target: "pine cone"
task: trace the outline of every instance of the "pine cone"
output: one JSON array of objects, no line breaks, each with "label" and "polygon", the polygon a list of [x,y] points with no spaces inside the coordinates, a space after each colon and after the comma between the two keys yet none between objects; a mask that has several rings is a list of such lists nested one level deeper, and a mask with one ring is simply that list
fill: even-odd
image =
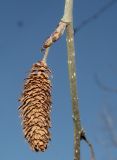
[{"label": "pine cone", "polygon": [[20,99],[18,100],[21,102],[21,106],[19,108],[22,121],[24,135],[30,145],[32,149],[38,152],[39,151],[45,151],[45,150],[49,141],[50,139],[51,141],[51,136],[49,130],[49,129],[51,126],[50,122],[51,102],[51,82],[49,79],[50,73],[51,73],[47,65],[42,61],[40,61],[33,65],[28,77],[25,82],[24,86],[24,90]]}]

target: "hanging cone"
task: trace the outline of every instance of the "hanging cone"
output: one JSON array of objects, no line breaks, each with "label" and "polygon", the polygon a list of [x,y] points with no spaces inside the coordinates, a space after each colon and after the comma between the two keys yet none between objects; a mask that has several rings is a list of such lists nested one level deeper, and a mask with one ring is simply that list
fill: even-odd
[{"label": "hanging cone", "polygon": [[51,126],[50,121],[51,101],[51,82],[49,79],[50,73],[51,73],[47,65],[42,61],[40,61],[33,65],[28,77],[25,82],[24,86],[24,90],[20,99],[21,105],[19,108],[21,118],[22,122],[24,135],[30,145],[32,149],[32,150],[39,151],[45,151],[46,148],[48,143],[51,138],[50,134],[49,129]]}]

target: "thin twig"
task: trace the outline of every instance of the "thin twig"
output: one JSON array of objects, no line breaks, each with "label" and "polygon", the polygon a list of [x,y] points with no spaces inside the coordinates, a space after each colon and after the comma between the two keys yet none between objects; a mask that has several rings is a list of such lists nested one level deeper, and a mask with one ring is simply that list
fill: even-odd
[{"label": "thin twig", "polygon": [[50,47],[48,47],[45,51],[42,61],[44,61],[46,63],[49,51]]},{"label": "thin twig", "polygon": [[67,23],[72,22],[72,19],[73,15],[72,17],[73,5],[73,0],[65,0],[64,14],[62,20],[63,21]]},{"label": "thin twig", "polygon": [[42,47],[41,48],[41,52],[45,52],[45,51],[48,47],[52,47],[50,46],[56,42],[56,41],[60,39],[60,38],[63,34],[65,30],[67,23],[61,20],[60,20],[59,24],[57,26],[54,31],[54,33],[53,31],[51,35],[50,33],[50,35],[43,43]]},{"label": "thin twig", "polygon": [[91,156],[91,160],[95,160],[95,156],[93,147],[91,143],[89,143],[90,150]]},{"label": "thin twig", "polygon": [[73,22],[72,14],[73,6],[73,0],[66,0],[65,2],[65,6],[64,15],[62,19],[64,21],[68,23],[68,24],[66,28],[66,39],[67,43],[68,57],[68,70],[69,74],[70,88],[72,104],[73,119],[74,127],[74,160],[80,160],[80,140],[81,128],[80,115],[79,110],[78,95],[77,88],[76,71],[75,56],[74,39]]},{"label": "thin twig", "polygon": [[88,145],[90,149],[91,160],[95,160],[95,156],[93,147],[91,143],[89,141],[86,136],[86,134],[83,128],[81,131],[81,140],[84,140]]},{"label": "thin twig", "polygon": [[74,36],[72,23],[71,23],[67,26],[66,30],[67,40],[68,57],[68,67],[69,73],[70,87],[72,103],[72,107],[74,123],[74,160],[80,160],[80,138],[81,124],[80,120],[79,105],[78,100],[77,87],[76,72],[75,57],[74,40]]},{"label": "thin twig", "polygon": [[[65,27],[66,29],[66,36],[68,55],[68,67],[70,86],[71,97],[72,103],[72,107],[74,128],[74,160],[80,160],[80,142],[82,138],[82,133],[80,117],[79,107],[77,86],[76,71],[75,55],[74,38],[73,21],[72,15],[73,5],[73,0],[65,0],[65,4],[64,15],[62,19],[61,18],[61,23],[59,23],[59,25],[55,31],[44,43],[42,50],[45,50],[45,55],[44,53],[43,61],[46,62],[48,54],[49,49],[52,44],[63,34]],[[86,138],[85,139],[88,144],[89,144],[91,152],[91,160],[94,160],[94,154],[92,145],[88,142]],[[59,26],[59,31],[58,29]]]}]

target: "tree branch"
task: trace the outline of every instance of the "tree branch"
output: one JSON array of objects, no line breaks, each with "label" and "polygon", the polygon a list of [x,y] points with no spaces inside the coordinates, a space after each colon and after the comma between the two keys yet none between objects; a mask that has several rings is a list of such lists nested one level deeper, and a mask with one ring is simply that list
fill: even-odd
[{"label": "tree branch", "polygon": [[76,72],[75,57],[74,39],[73,25],[72,12],[73,4],[73,0],[66,0],[65,2],[65,6],[64,15],[62,19],[64,21],[68,23],[67,27],[66,28],[66,39],[67,43],[68,57],[68,70],[69,74],[70,88],[72,104],[73,119],[74,125],[74,160],[80,160],[80,148],[81,130],[80,116],[79,109],[78,99],[77,88]]},{"label": "tree branch", "polygon": [[45,51],[42,61],[44,61],[46,63],[49,51],[50,47],[48,47]]},{"label": "tree branch", "polygon": [[[45,52],[44,54],[43,61],[46,62],[48,54],[49,49],[53,43],[57,41],[62,35],[63,34],[65,29],[66,29],[66,38],[68,54],[68,68],[69,76],[70,88],[72,104],[72,111],[73,115],[72,115],[74,127],[74,160],[80,160],[80,142],[83,137],[82,136],[83,130],[81,126],[80,116],[78,98],[77,84],[76,73],[75,53],[74,40],[73,20],[72,12],[73,10],[73,0],[65,0],[65,5],[63,18],[62,18],[54,32],[46,39],[43,44],[41,50]],[[90,147],[92,158],[91,156],[92,160],[94,160],[94,154],[92,146],[87,140],[85,136],[85,141],[87,142]]]},{"label": "tree branch", "polygon": [[81,128],[80,119],[79,106],[78,102],[77,87],[76,74],[75,57],[74,40],[74,36],[72,23],[71,23],[67,26],[66,31],[67,37],[66,41],[67,40],[68,57],[68,69],[69,73],[70,87],[72,103],[73,118],[74,126],[74,160],[80,160],[80,140]]},{"label": "tree branch", "polygon": [[72,22],[72,16],[73,4],[73,0],[65,0],[64,14],[62,20],[62,21],[70,23],[68,22]]},{"label": "tree branch", "polygon": [[81,134],[81,140],[84,140],[88,145],[90,149],[90,152],[91,160],[95,160],[95,155],[94,151],[93,146],[89,141],[86,136],[86,134],[83,128],[82,127]]}]

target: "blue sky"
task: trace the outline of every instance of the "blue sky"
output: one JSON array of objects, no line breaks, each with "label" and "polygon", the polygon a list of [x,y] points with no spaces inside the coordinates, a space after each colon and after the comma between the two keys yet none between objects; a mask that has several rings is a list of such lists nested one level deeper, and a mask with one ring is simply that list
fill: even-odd
[{"label": "blue sky", "polygon": [[[52,140],[49,144],[47,151],[43,153],[38,153],[32,152],[23,137],[18,110],[17,111],[19,104],[18,99],[22,91],[24,79],[32,64],[41,59],[42,55],[39,50],[45,38],[53,31],[63,14],[64,4],[64,0],[49,0],[51,1],[43,0],[44,1],[38,0],[0,0],[0,74],[1,72],[0,81],[0,127],[0,159],[7,160],[27,160],[35,160],[42,159],[40,160],[57,159],[55,160],[65,159],[69,160],[73,159],[73,128],[70,96],[67,65],[67,55],[65,35],[57,42],[52,46],[49,53],[48,62],[53,74],[52,84],[53,82],[53,90],[52,94],[53,98],[52,119]],[[78,89],[80,109],[82,124],[86,131],[88,137],[94,146],[96,157],[98,159],[107,159],[110,155],[116,156],[114,148],[106,146],[106,148],[98,141],[105,133],[102,124],[101,113],[103,112],[104,108],[108,106],[112,114],[116,116],[116,104],[117,106],[116,98],[117,100],[116,93],[105,92],[97,86],[94,75],[97,73],[102,83],[112,88],[117,88],[117,61],[117,3],[109,8],[95,20],[88,24],[75,35],[75,42],[76,54]],[[74,0],[74,27],[76,27],[82,23],[82,21],[93,15],[97,11],[104,5],[110,1],[108,0]],[[82,142],[81,147],[81,153],[82,159],[89,159],[89,151],[87,145]]]}]

